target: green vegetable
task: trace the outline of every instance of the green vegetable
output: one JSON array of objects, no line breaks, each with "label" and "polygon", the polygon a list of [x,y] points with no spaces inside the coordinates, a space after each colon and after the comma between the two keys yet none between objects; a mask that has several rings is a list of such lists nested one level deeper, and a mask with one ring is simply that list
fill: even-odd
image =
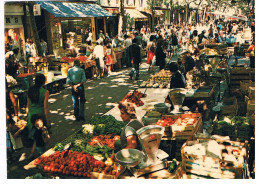
[{"label": "green vegetable", "polygon": [[102,116],[94,116],[89,120],[88,124],[90,124],[95,125],[93,131],[93,135],[107,134],[111,134],[120,135],[121,133],[122,128],[127,124],[121,121],[116,120],[112,115],[104,115]]},{"label": "green vegetable", "polygon": [[172,173],[176,170],[177,166],[177,160],[175,159],[173,159],[172,162],[168,168],[168,172]]}]

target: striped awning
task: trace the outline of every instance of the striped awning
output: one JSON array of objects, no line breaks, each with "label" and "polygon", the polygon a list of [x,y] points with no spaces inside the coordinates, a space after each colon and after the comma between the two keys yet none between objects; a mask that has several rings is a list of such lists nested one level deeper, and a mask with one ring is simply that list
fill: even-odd
[{"label": "striped awning", "polygon": [[126,14],[129,14],[130,18],[132,18],[136,21],[148,21],[148,18],[143,14],[139,11],[135,9],[125,9]]},{"label": "striped awning", "polygon": [[115,16],[105,10],[100,6],[96,4],[83,3],[73,2],[65,2],[45,1],[37,1],[35,2],[41,6],[41,8],[42,8],[46,10],[52,14],[56,17],[64,17],[68,18],[75,17],[104,17]]}]

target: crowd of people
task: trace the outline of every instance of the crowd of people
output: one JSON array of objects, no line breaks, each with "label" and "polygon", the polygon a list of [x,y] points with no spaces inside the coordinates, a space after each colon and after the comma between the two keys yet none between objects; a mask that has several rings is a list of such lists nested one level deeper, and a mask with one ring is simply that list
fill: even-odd
[{"label": "crowd of people", "polygon": [[[149,66],[148,72],[153,72],[154,66],[158,66],[160,70],[168,67],[172,74],[170,88],[185,88],[186,73],[192,69],[196,65],[196,61],[198,61],[199,45],[203,43],[220,43],[227,40],[230,37],[235,37],[237,43],[243,43],[243,30],[248,26],[243,22],[230,23],[232,22],[223,22],[216,20],[205,24],[189,25],[185,25],[157,26],[153,30],[143,27],[140,31],[132,29],[130,30],[123,30],[112,39],[107,34],[99,33],[96,43],[88,36],[86,42],[87,43],[85,55],[89,57],[92,53],[97,63],[97,71],[96,75],[103,79],[106,68],[109,76],[113,70],[113,66],[117,61],[115,55],[114,48],[121,47],[125,49],[123,64],[126,67],[132,67],[129,74],[129,78],[139,80],[139,67],[142,60],[142,50],[145,49],[147,54],[146,62]],[[28,121],[26,126],[27,134],[27,138],[31,140],[32,150],[30,157],[32,157],[35,149],[41,154],[44,150],[44,146],[50,137],[49,133],[51,128],[49,118],[49,109],[48,105],[49,91],[43,88],[46,79],[43,74],[36,74],[35,83],[28,91],[28,100],[27,109]],[[86,79],[84,70],[80,68],[80,62],[76,60],[73,67],[68,72],[67,83],[72,87],[72,95],[74,114],[77,121],[84,120],[84,112],[85,94],[83,85]],[[15,130],[13,136],[17,136],[22,132],[24,132],[25,126],[16,126],[19,120],[17,106],[13,93],[6,86],[6,92],[7,104],[6,106],[7,114],[6,118],[9,129]],[[15,57],[20,50],[14,50],[6,56],[6,60],[10,60],[7,67],[6,72],[14,77],[18,73],[9,68],[14,62]],[[25,44],[27,60],[31,56],[35,56],[35,44],[28,38]],[[254,27],[251,25],[252,37],[252,41],[248,51],[250,52],[250,66],[254,69]],[[184,63],[176,62],[172,61],[175,56],[182,52],[187,52]],[[44,55],[47,55],[47,44],[43,39],[41,43]],[[10,154],[12,149],[9,145]],[[10,139],[7,133],[7,140]],[[121,104],[120,109],[124,108]]]}]

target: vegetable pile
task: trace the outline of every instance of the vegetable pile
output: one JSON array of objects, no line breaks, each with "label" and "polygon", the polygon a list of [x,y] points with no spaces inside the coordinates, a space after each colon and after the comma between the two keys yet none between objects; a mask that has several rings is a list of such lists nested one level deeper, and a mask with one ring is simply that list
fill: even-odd
[{"label": "vegetable pile", "polygon": [[188,128],[192,128],[196,125],[197,119],[195,118],[181,118],[181,117],[174,119],[170,117],[162,117],[160,121],[159,119],[156,123],[156,125],[165,126],[163,127],[172,126],[172,131],[182,131],[190,129]]},{"label": "vegetable pile", "polygon": [[[121,121],[116,120],[112,115],[104,115],[102,116],[94,116],[89,120],[88,124],[92,125],[93,129],[93,135],[109,134],[120,135],[121,133],[122,128],[127,124]],[[87,131],[90,132],[91,132],[91,130]]]},{"label": "vegetable pile", "polygon": [[111,134],[107,134],[109,135],[104,135],[94,136],[90,142],[89,141],[89,145],[93,146],[96,145],[106,145],[112,149],[114,149],[114,145],[116,141],[120,139],[120,136],[117,135],[115,136]]},{"label": "vegetable pile", "polygon": [[153,76],[149,80],[145,81],[140,84],[140,87],[155,88],[169,88],[169,86],[171,79],[171,74],[169,70],[165,70],[163,69],[161,70]]},{"label": "vegetable pile", "polygon": [[42,156],[36,159],[35,161],[35,165],[46,172],[59,173],[66,175],[69,175],[82,177],[90,177],[90,173],[94,171],[95,172],[103,173],[108,174],[116,174],[116,167],[114,163],[114,154],[110,157],[104,162],[95,160],[93,156],[92,156],[83,152],[75,152],[77,151],[72,152],[69,149],[67,156],[64,156],[65,152],[66,151],[60,152],[58,151],[48,156]]},{"label": "vegetable pile", "polygon": [[232,117],[222,117],[217,121],[213,122],[213,130],[212,134],[220,135],[225,136],[229,136],[231,140],[235,140],[238,139],[241,141],[249,140],[252,134],[251,129],[250,121],[251,121],[250,117],[247,117],[236,116]]},{"label": "vegetable pile", "polygon": [[169,117],[161,117],[161,119],[156,122],[156,125],[159,125],[164,127],[169,126],[175,123],[176,121],[176,119],[173,119]]},{"label": "vegetable pile", "polygon": [[176,170],[177,166],[177,160],[174,158],[168,168],[168,172],[171,173],[172,173]]},{"label": "vegetable pile", "polygon": [[130,93],[125,96],[122,100],[123,103],[125,101],[133,103],[138,107],[139,106],[143,106],[144,104],[142,100],[140,99],[143,97],[143,93],[142,93],[139,91],[135,91],[132,93]]}]

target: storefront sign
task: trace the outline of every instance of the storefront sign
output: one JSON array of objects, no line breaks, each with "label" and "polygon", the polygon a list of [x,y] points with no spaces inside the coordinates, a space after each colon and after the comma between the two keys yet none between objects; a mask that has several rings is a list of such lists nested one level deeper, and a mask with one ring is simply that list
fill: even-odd
[{"label": "storefront sign", "polygon": [[37,4],[33,6],[34,17],[35,16],[41,16],[41,9],[40,5]]},{"label": "storefront sign", "polygon": [[12,25],[13,26],[14,25],[23,27],[22,20],[21,16],[5,16],[5,27]]}]

